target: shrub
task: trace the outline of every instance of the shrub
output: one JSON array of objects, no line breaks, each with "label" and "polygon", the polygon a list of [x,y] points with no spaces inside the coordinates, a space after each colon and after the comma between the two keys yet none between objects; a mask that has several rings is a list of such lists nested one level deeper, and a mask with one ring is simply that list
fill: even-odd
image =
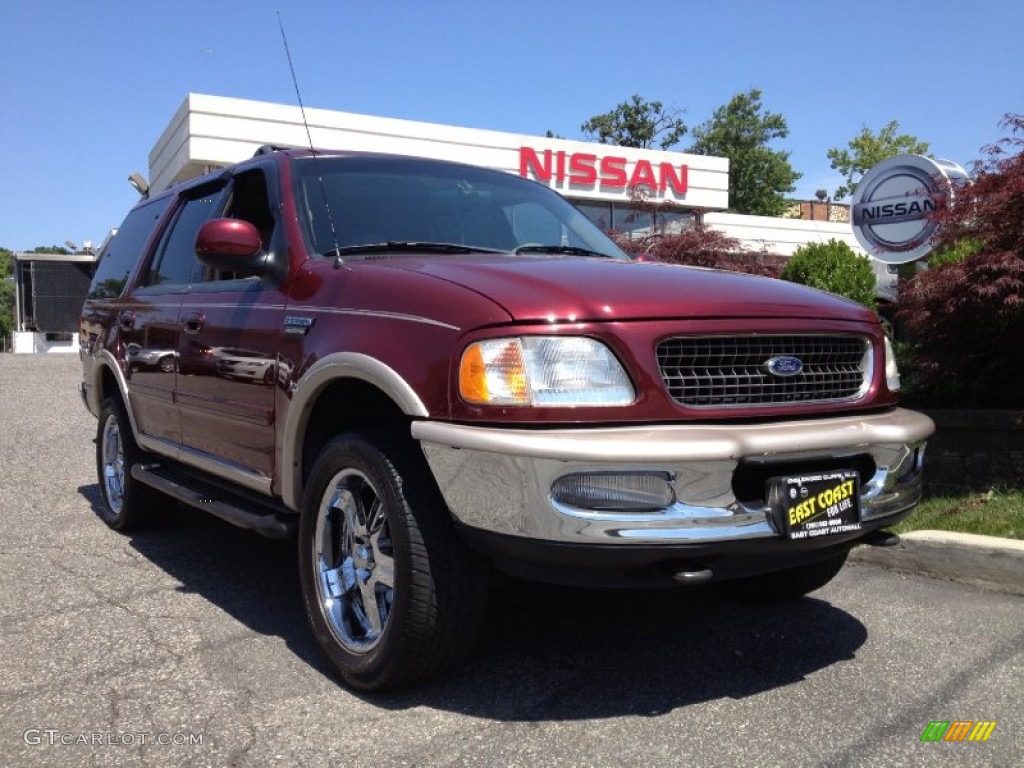
[{"label": "shrub", "polygon": [[875,309],[875,296],[876,280],[874,272],[867,257],[858,255],[845,243],[833,239],[825,243],[810,243],[798,248],[789,259],[782,271],[782,279],[806,285],[851,299],[871,309]]},{"label": "shrub", "polygon": [[907,398],[919,404],[940,407],[1024,408],[1020,376],[1020,339],[1024,337],[1024,259],[1009,252],[985,253],[970,256],[962,262],[940,266],[919,275],[902,288],[899,316],[909,346]]},{"label": "shrub", "polygon": [[927,260],[929,267],[935,267],[962,262],[966,258],[980,251],[985,244],[982,240],[972,237],[964,237],[954,242],[940,246],[928,256]]}]

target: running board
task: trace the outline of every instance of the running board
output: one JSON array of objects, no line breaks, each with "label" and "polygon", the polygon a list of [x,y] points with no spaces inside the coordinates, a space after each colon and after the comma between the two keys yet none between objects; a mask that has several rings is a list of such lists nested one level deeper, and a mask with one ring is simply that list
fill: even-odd
[{"label": "running board", "polygon": [[252,530],[272,539],[285,539],[294,537],[297,527],[297,515],[287,515],[272,508],[204,483],[194,482],[192,478],[157,464],[134,464],[131,469],[131,474],[134,479],[190,506],[203,510],[236,526]]}]

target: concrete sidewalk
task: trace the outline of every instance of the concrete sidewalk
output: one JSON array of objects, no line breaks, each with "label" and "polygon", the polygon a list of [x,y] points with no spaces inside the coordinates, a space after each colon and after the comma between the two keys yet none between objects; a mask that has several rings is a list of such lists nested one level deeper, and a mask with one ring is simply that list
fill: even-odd
[{"label": "concrete sidewalk", "polygon": [[972,534],[927,530],[900,534],[900,543],[893,547],[860,546],[851,551],[850,562],[868,564],[892,570],[959,582],[1009,594],[1024,595],[1024,541]]}]

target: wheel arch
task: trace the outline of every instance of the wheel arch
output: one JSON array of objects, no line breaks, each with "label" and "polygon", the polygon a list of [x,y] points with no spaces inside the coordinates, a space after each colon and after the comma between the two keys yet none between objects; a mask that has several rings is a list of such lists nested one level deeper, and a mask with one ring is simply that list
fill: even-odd
[{"label": "wheel arch", "polygon": [[374,426],[401,425],[406,429],[414,418],[429,418],[429,412],[415,391],[394,369],[377,359],[360,353],[344,352],[326,356],[314,363],[298,382],[294,390],[283,429],[281,451],[281,496],[286,505],[299,511],[309,469],[323,445],[337,434],[352,429]]},{"label": "wheel arch", "polygon": [[90,410],[98,415],[105,399],[112,396],[118,397],[124,406],[135,439],[138,443],[140,435],[129,397],[129,386],[123,371],[113,354],[106,350],[102,350],[95,355],[94,362],[91,372],[92,380]]}]

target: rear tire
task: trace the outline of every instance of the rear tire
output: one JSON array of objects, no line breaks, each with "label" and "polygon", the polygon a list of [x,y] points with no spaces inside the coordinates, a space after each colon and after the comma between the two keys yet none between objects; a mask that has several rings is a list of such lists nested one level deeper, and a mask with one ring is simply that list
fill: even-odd
[{"label": "rear tire", "polygon": [[129,531],[161,524],[176,505],[175,500],[140,482],[131,476],[131,467],[145,460],[146,454],[136,444],[125,408],[120,399],[108,398],[103,401],[99,417],[96,444],[96,461],[101,500],[99,516],[113,530]]},{"label": "rear tire", "polygon": [[723,594],[736,599],[751,601],[783,601],[799,598],[824,586],[837,575],[845,563],[848,553],[844,552],[826,559],[784,570],[756,576],[715,583],[716,589]]},{"label": "rear tire", "polygon": [[415,444],[382,430],[338,436],[323,448],[312,469],[305,492],[299,534],[299,568],[306,613],[317,641],[346,684],[362,690],[381,690],[409,685],[450,667],[468,653],[480,632],[486,601],[486,571],[482,562],[458,538],[439,492]]}]

